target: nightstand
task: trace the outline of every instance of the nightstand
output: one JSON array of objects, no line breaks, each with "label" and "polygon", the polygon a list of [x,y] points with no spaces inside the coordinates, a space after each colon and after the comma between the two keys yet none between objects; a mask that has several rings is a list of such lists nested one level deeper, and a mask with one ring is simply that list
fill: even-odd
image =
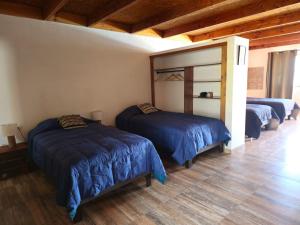
[{"label": "nightstand", "polygon": [[29,167],[27,157],[27,144],[25,143],[20,143],[16,145],[16,147],[11,149],[7,146],[0,146],[0,180],[2,180],[22,174],[26,173],[29,171]]}]

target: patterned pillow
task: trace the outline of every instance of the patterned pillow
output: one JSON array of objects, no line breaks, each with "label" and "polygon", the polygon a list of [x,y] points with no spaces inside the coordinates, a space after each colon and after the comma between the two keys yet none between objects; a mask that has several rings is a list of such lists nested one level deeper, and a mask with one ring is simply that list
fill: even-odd
[{"label": "patterned pillow", "polygon": [[84,121],[80,116],[81,115],[64,115],[58,119],[60,126],[65,129],[69,129],[78,128],[87,127],[87,125]]},{"label": "patterned pillow", "polygon": [[145,114],[149,114],[155,112],[156,112],[159,110],[152,105],[153,104],[147,103],[143,103],[145,104],[140,104],[136,106]]}]

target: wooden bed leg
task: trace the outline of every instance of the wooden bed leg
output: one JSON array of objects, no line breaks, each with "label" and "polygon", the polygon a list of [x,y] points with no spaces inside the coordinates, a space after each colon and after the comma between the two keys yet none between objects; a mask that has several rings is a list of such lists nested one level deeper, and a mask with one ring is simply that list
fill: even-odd
[{"label": "wooden bed leg", "polygon": [[219,145],[219,152],[224,152],[224,144],[223,143]]},{"label": "wooden bed leg", "polygon": [[293,109],[292,112],[291,117],[296,120],[297,120],[298,115],[300,111],[300,109]]},{"label": "wooden bed leg", "polygon": [[72,222],[75,224],[80,222],[82,219],[82,208],[81,210],[82,206],[79,206],[77,210],[76,214]]},{"label": "wooden bed leg", "polygon": [[149,175],[148,173],[145,177],[146,181],[146,185],[147,187],[151,186],[151,172]]},{"label": "wooden bed leg", "polygon": [[192,164],[192,160],[187,160],[185,163],[185,167],[188,169],[189,168],[191,168]]}]

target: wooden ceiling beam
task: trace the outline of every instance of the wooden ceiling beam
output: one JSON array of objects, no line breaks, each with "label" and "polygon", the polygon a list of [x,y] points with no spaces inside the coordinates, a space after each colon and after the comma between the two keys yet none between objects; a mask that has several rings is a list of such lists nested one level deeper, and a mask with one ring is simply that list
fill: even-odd
[{"label": "wooden ceiling beam", "polygon": [[87,26],[87,18],[84,16],[79,15],[67,12],[61,11],[59,12],[57,12],[55,16],[55,21],[68,24],[78,25],[83,26]]},{"label": "wooden ceiling beam", "polygon": [[260,0],[255,2],[254,2],[236,9],[230,10],[219,15],[209,17],[190,23],[177,26],[164,31],[164,37],[168,37],[201,29],[203,28],[210,27],[232,21],[252,16],[269,11],[274,10],[273,13],[277,10],[290,9],[293,7],[295,9],[300,8],[299,0]]},{"label": "wooden ceiling beam", "polygon": [[107,19],[109,16],[123,9],[124,9],[137,1],[138,0],[109,0],[107,4],[96,10],[90,17],[88,22],[88,26],[92,26]]},{"label": "wooden ceiling beam", "polygon": [[193,41],[195,42],[202,41],[210,39],[215,39],[229,37],[227,36],[239,35],[248,32],[253,31],[257,31],[262,29],[271,28],[283,25],[284,24],[290,24],[298,22],[300,22],[300,10],[292,12],[283,14],[275,16],[268,17],[261,19],[248,22],[233,26],[231,26],[219,29],[209,32],[203,33],[198,35],[192,36]]},{"label": "wooden ceiling beam", "polygon": [[295,41],[295,42],[300,41],[300,32],[297,33],[284,35],[280,36],[265,38],[254,40],[250,41],[250,47],[253,48],[257,47],[258,46],[264,46],[279,43],[283,43]]},{"label": "wooden ceiling beam", "polygon": [[300,44],[300,39],[295,39],[297,40],[286,41],[274,43],[267,43],[259,45],[251,46],[250,45],[250,50],[254,50],[258,49],[267,48],[276,47],[289,45]]},{"label": "wooden ceiling beam", "polygon": [[52,20],[55,16],[55,14],[65,6],[69,1],[70,0],[47,0],[43,10],[43,16],[45,20]]},{"label": "wooden ceiling beam", "polygon": [[42,19],[42,10],[39,8],[16,3],[0,1],[0,14],[3,14],[7,15],[24,17],[29,18],[38,19]]},{"label": "wooden ceiling beam", "polygon": [[[60,11],[62,12],[58,12],[55,17],[55,21],[70,24],[83,26],[87,26],[87,21],[88,23],[87,17],[76,14],[73,14],[68,12]],[[100,29],[117,31],[122,32],[129,32],[131,28],[129,25],[117,22],[106,20],[106,21],[99,23],[93,26],[93,28]]]},{"label": "wooden ceiling beam", "polygon": [[240,35],[242,37],[252,40],[270,37],[281,36],[287,34],[291,34],[300,32],[300,23],[296,23],[298,24],[292,24],[284,26],[277,27],[269,29],[253,32]]},{"label": "wooden ceiling beam", "polygon": [[181,5],[177,7],[176,6],[174,10],[170,10],[161,14],[160,15],[148,18],[145,20],[140,22],[132,27],[132,33],[138,32],[155,26],[178,18],[197,13],[199,13],[209,7],[211,8],[213,6],[214,8],[221,7],[227,4],[229,4],[236,1],[237,0],[203,0],[201,1],[195,1],[187,4]]},{"label": "wooden ceiling beam", "polygon": [[[0,14],[10,15],[36,19],[42,20],[45,19],[42,8],[33,7],[17,3],[6,2],[0,1]],[[57,6],[54,11],[51,11],[53,16],[51,16],[47,19],[52,19],[58,22],[75,25],[86,26],[88,25],[88,18],[84,16],[63,11],[58,11],[63,7],[60,4],[59,10]],[[123,32],[131,32],[131,26],[122,23],[106,20],[97,26],[93,26],[94,28],[101,29],[118,31]]]},{"label": "wooden ceiling beam", "polygon": [[274,43],[288,41],[296,40],[300,39],[300,32],[292,34],[288,34],[280,36],[265,38],[260,39],[256,40],[250,41],[250,46],[263,44],[268,43]]},{"label": "wooden ceiling beam", "polygon": [[122,32],[126,32],[129,33],[131,29],[131,26],[127,24],[125,24],[118,22],[107,20],[100,22],[92,26],[94,28],[110,30]]},{"label": "wooden ceiling beam", "polygon": [[[87,26],[87,21],[88,23],[87,17],[76,14],[71,13],[62,11],[60,12],[58,12],[55,17],[55,21],[63,23],[76,25],[83,26]],[[99,23],[98,23],[92,27],[98,29],[117,31],[120,32],[129,32],[131,27],[129,25],[116,22],[107,20],[106,21]]]}]

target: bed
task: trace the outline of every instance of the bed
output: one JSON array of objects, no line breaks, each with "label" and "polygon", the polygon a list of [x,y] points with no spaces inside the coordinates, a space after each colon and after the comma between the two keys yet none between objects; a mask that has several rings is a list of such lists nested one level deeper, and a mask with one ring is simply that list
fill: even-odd
[{"label": "bed", "polygon": [[[279,120],[280,120],[278,116],[272,107],[265,105],[251,104],[247,104],[246,109],[246,120],[245,133],[247,137],[252,138],[256,138],[256,139],[260,137],[260,135],[262,127],[270,125],[270,127],[275,127],[279,125]],[[275,126],[270,123],[276,124]]]},{"label": "bed", "polygon": [[247,104],[255,104],[266,105],[270,106],[274,109],[276,113],[279,117],[280,121],[282,124],[287,116],[290,119],[292,116],[295,120],[297,118],[299,110],[299,108],[298,104],[294,101],[290,99],[270,98],[258,98],[248,97],[247,100]]},{"label": "bed", "polygon": [[67,208],[70,218],[74,221],[78,215],[79,207],[90,200],[100,196],[108,191],[127,183],[139,177],[144,176],[147,178],[147,186],[150,186],[151,174],[162,183],[166,180],[166,174],[163,165],[157,152],[153,144],[148,140],[140,136],[123,131],[116,128],[104,126],[98,123],[89,121],[87,127],[68,130],[61,128],[58,123],[57,119],[50,119],[41,123],[29,133],[28,139],[29,143],[29,155],[33,162],[40,168],[52,179],[57,190],[57,203]]},{"label": "bed", "polygon": [[158,149],[163,149],[164,153],[170,154],[177,163],[181,165],[185,164],[186,167],[190,167],[192,159],[198,154],[210,148],[218,145],[223,146],[223,143],[227,144],[231,138],[230,134],[224,123],[220,120],[211,118],[180,113],[169,112],[158,110],[160,111],[147,114],[143,114],[137,106],[131,106],[119,114],[116,119],[117,128],[141,135],[151,140]]}]

